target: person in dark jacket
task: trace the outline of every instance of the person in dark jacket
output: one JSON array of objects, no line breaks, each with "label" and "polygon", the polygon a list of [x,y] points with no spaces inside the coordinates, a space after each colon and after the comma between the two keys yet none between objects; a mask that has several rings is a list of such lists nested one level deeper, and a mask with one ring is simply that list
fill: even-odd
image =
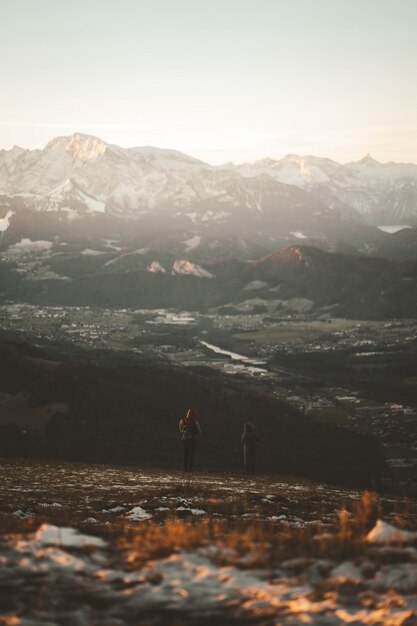
[{"label": "person in dark jacket", "polygon": [[254,425],[250,422],[246,422],[244,425],[244,431],[241,439],[243,446],[244,463],[246,470],[247,474],[255,474],[256,467],[258,458],[257,449],[258,443],[261,441],[255,431]]},{"label": "person in dark jacket", "polygon": [[179,421],[179,428],[184,446],[184,470],[187,472],[192,472],[194,468],[195,455],[196,451],[198,437],[201,435],[201,428],[197,418],[196,410],[190,408],[187,412],[186,416]]}]

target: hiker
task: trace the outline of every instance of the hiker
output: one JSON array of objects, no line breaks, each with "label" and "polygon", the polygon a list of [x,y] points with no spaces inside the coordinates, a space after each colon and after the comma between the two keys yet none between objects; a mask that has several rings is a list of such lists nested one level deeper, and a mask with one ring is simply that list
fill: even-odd
[{"label": "hiker", "polygon": [[201,428],[197,418],[196,410],[190,408],[187,412],[186,416],[179,421],[179,428],[184,446],[184,470],[187,472],[193,472],[197,441],[198,438],[201,434]]},{"label": "hiker", "polygon": [[257,461],[257,446],[260,441],[258,436],[255,431],[254,425],[250,422],[246,422],[244,425],[244,431],[241,440],[243,445],[244,463],[246,470],[246,474],[255,474],[256,467]]}]

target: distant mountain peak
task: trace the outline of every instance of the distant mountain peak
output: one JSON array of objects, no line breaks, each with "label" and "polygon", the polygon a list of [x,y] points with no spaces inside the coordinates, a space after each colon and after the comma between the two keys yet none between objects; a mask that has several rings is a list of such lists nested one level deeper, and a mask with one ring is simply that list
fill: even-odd
[{"label": "distant mountain peak", "polygon": [[304,160],[304,157],[301,156],[294,153],[289,153],[285,155],[284,160],[287,160],[295,162],[299,162],[300,160]]},{"label": "distant mountain peak", "polygon": [[199,265],[193,263],[186,259],[182,259],[180,260],[176,260],[173,265],[172,270],[173,275],[177,274],[190,275],[195,276],[199,278],[207,278],[211,279],[214,278],[213,274],[204,269]]},{"label": "distant mountain peak", "polygon": [[370,166],[378,165],[379,163],[378,161],[373,158],[370,154],[371,153],[366,153],[364,157],[361,159],[360,159],[359,163]]},{"label": "distant mountain peak", "polygon": [[72,157],[85,160],[96,158],[102,155],[106,150],[109,145],[97,137],[80,133],[75,133],[69,136],[63,136],[57,137],[48,142],[45,149],[50,150],[57,150],[62,149],[69,153]]},{"label": "distant mountain peak", "polygon": [[280,264],[297,264],[308,265],[311,260],[311,252],[317,256],[320,256],[320,251],[318,251],[309,247],[299,246],[293,246],[284,248],[270,254],[257,261],[257,263]]}]

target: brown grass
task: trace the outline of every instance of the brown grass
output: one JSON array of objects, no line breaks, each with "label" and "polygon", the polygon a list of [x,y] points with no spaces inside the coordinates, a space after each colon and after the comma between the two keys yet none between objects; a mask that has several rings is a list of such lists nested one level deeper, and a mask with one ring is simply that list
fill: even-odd
[{"label": "brown grass", "polygon": [[313,526],[307,529],[297,530],[289,528],[279,528],[271,522],[214,521],[209,519],[193,522],[189,522],[176,518],[170,518],[163,526],[149,523],[125,526],[116,541],[125,560],[134,568],[140,567],[148,561],[163,558],[183,550],[187,551],[210,547],[210,556],[216,561],[223,564],[233,564],[243,567],[272,567],[279,562],[290,559],[309,559],[314,558],[333,559],[354,558],[368,548],[363,539],[376,522],[379,505],[376,496],[369,492],[365,492],[361,501],[357,504],[355,513],[351,514],[344,508],[339,513],[339,526],[332,532],[318,532],[318,528]]}]

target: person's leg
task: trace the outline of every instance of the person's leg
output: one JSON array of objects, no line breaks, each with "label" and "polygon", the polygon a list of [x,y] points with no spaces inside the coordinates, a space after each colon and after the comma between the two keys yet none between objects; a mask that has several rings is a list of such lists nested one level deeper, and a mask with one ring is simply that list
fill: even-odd
[{"label": "person's leg", "polygon": [[183,440],[184,448],[184,471],[188,472],[189,454],[189,448],[188,441]]},{"label": "person's leg", "polygon": [[190,441],[189,460],[189,471],[193,471],[194,467],[195,456],[196,450],[197,441],[196,439]]}]

